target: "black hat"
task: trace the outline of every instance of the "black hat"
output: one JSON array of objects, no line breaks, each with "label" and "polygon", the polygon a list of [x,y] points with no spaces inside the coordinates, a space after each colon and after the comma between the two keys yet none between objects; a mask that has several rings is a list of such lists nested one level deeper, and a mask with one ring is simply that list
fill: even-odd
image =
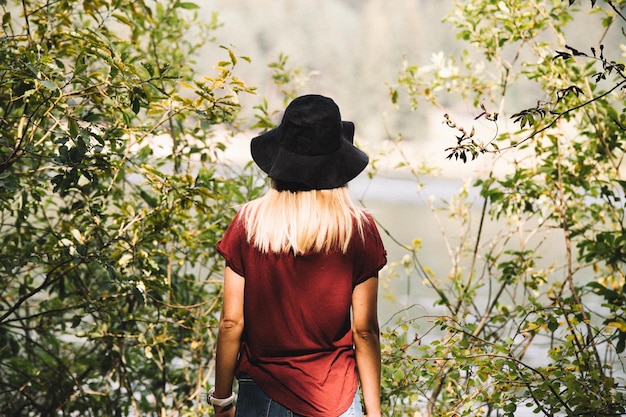
[{"label": "black hat", "polygon": [[281,124],[277,127],[251,140],[251,153],[254,161],[270,178],[292,184],[297,184],[299,190],[330,189],[342,186],[357,176],[368,164],[368,156],[353,145],[354,126],[352,122],[342,121],[338,107],[332,99],[318,95],[306,95],[294,99],[285,110]]}]

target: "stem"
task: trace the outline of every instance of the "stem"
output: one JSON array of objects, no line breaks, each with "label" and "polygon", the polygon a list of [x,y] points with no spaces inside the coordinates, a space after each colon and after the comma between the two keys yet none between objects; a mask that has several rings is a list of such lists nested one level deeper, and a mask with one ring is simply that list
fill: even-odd
[{"label": "stem", "polygon": [[[478,255],[478,251],[484,225],[484,221],[486,217],[486,211],[488,204],[488,199],[483,197],[483,202],[480,219],[479,226],[475,243],[472,256],[472,259],[469,271],[469,275],[467,283],[463,290],[464,291],[459,298],[455,307],[455,311],[459,310],[461,306],[465,295],[472,284],[472,280],[474,276],[474,271]],[[486,321],[486,316],[488,316],[488,312],[486,312],[482,319]]]},{"label": "stem", "polygon": [[500,150],[505,150],[519,147],[522,144],[532,139],[536,136],[553,127],[556,123],[559,120],[563,117],[598,100],[603,98],[609,95],[616,90],[626,85],[626,78],[618,83],[610,89],[598,96],[590,99],[578,105],[568,109],[558,114],[553,120],[543,127],[539,129],[534,131],[527,137],[521,141],[515,144],[508,147],[503,148]]},{"label": "stem", "polygon": [[[571,233],[569,227],[569,221],[566,210],[566,198],[563,186],[561,155],[559,143],[557,140],[557,150],[558,154],[557,163],[557,173],[558,177],[555,185],[558,195],[557,210],[561,220],[561,225],[564,235],[566,254],[566,283],[575,302],[580,309],[580,313],[587,330],[586,342],[592,350],[596,360],[596,368],[603,376],[604,374],[601,364],[602,362],[595,344],[593,341],[594,337],[594,331],[590,324],[590,319],[579,295],[574,282],[574,274]],[[576,337],[575,330],[575,325],[570,322],[569,313],[564,309],[560,296],[557,301],[563,310],[563,315],[566,320],[572,334],[572,339],[577,348],[576,354],[582,362],[586,363],[589,368],[592,368],[591,364],[585,359],[580,357],[580,353],[586,349],[581,345],[580,340]]]}]

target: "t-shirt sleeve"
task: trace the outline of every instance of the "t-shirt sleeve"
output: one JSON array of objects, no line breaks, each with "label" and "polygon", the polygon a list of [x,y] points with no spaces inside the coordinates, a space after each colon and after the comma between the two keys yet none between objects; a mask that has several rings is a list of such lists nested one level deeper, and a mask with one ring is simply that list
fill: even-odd
[{"label": "t-shirt sleeve", "polygon": [[372,217],[368,213],[367,217],[369,221],[364,224],[364,249],[358,257],[360,266],[357,266],[357,273],[355,277],[354,285],[357,285],[373,277],[377,277],[379,272],[387,264],[387,254],[382,241],[380,234]]},{"label": "t-shirt sleeve", "polygon": [[242,254],[244,253],[242,249],[244,245],[247,245],[247,240],[244,225],[240,213],[237,213],[231,223],[226,230],[220,241],[217,243],[216,248],[225,260],[227,266],[231,268],[235,272],[241,276],[245,276],[245,269]]}]

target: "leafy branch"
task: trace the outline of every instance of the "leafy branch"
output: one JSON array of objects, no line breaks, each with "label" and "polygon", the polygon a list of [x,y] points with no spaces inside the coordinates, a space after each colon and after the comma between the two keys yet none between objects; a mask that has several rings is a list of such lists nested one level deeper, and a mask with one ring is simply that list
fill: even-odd
[{"label": "leafy branch", "polygon": [[[457,131],[456,139],[457,144],[444,150],[449,153],[446,158],[460,160],[466,164],[469,154],[472,160],[485,153],[495,153],[508,149],[516,148],[554,127],[559,120],[609,96],[616,91],[626,89],[626,82],[625,65],[607,58],[604,53],[605,47],[601,45],[598,52],[595,48],[591,48],[591,54],[580,51],[570,46],[566,46],[567,51],[558,51],[553,59],[569,60],[575,57],[581,57],[600,62],[602,70],[590,75],[596,84],[607,79],[612,75],[617,77],[614,85],[607,90],[583,102],[561,111],[554,110],[571,96],[578,98],[585,95],[584,90],[575,84],[555,91],[555,101],[539,102],[535,107],[522,110],[509,117],[522,129],[529,127],[536,128],[531,133],[521,140],[507,147],[500,148],[494,143],[497,139],[497,113],[489,113],[481,102],[482,111],[475,119],[484,118],[496,125],[496,134],[490,140],[483,142],[476,139],[474,126],[468,135],[466,128],[457,126],[450,118],[448,114],[444,114],[444,123]],[[549,116],[555,116],[539,127],[540,121],[544,121]],[[618,120],[613,120],[623,129]]]},{"label": "leafy branch", "polygon": [[479,155],[488,152],[496,152],[499,150],[495,142],[498,135],[498,112],[492,113],[487,111],[485,105],[481,102],[482,113],[474,118],[476,120],[483,117],[494,124],[495,128],[495,133],[492,139],[484,143],[475,139],[476,132],[475,127],[472,126],[469,132],[463,127],[459,126],[451,120],[448,114],[445,114],[443,123],[449,127],[457,131],[456,138],[457,142],[456,146],[447,148],[445,152],[449,152],[447,159],[455,158],[455,161],[459,159],[465,163],[467,162],[469,153],[471,160],[476,159]]}]

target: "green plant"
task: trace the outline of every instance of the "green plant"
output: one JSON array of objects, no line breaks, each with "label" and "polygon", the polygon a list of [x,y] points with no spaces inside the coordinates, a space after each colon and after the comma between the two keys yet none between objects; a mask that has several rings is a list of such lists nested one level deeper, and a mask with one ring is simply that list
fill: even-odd
[{"label": "green plant", "polygon": [[131,415],[187,415],[198,400],[211,368],[213,337],[220,287],[214,245],[239,203],[255,196],[258,191],[250,166],[234,174],[218,160],[228,138],[214,128],[235,121],[239,107],[236,96],[253,92],[233,72],[240,59],[231,49],[213,47],[214,75],[198,77],[190,57],[209,41],[218,21],[201,22],[195,13],[197,4],[175,0],[149,3],[143,1],[67,0],[52,2],[26,0],[12,4],[0,0],[2,19],[0,48],[0,289],[0,414],[8,416],[42,415],[120,416]]},{"label": "green plant", "polygon": [[[431,337],[418,336],[421,346],[405,335],[419,330],[420,317],[404,316],[401,333],[388,329],[384,392],[390,399],[389,415],[409,415],[417,409],[430,416],[493,415],[515,416],[521,406],[545,416],[614,416],[626,413],[624,370],[620,357],[626,342],[624,319],[624,185],[622,163],[625,153],[624,64],[619,62],[617,42],[609,43],[610,29],[625,21],[623,1],[476,1],[458,2],[448,20],[456,27],[458,38],[477,48],[467,48],[460,60],[455,57],[441,60],[447,70],[437,66],[430,73],[407,63],[396,88],[392,90],[392,100],[405,90],[416,109],[421,98],[442,107],[441,99],[457,93],[477,106],[476,119],[486,120],[494,133],[483,133],[484,127],[464,126],[447,112],[443,120],[454,132],[457,142],[446,150],[449,159],[484,161],[492,155],[493,171],[475,182],[482,204],[472,210],[473,201],[466,196],[451,202],[453,213],[465,219],[475,213],[479,218],[478,229],[462,235],[447,278],[427,274],[418,261],[418,248],[409,247],[415,273],[436,290],[438,308],[444,309],[425,333]],[[571,45],[566,42],[570,26],[584,19],[590,34],[599,36],[599,45]],[[533,94],[549,98],[521,111],[520,101],[532,99]],[[545,259],[546,247],[556,256]],[[517,85],[534,92],[514,91]],[[516,126],[506,124],[508,116]]]}]

